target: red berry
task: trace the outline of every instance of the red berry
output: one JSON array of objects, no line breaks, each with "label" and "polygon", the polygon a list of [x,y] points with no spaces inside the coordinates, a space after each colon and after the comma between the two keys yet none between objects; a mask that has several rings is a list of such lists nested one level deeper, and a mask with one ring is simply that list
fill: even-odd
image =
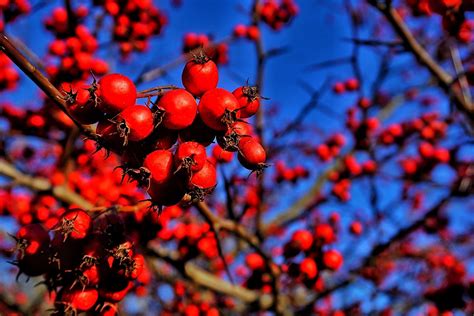
[{"label": "red berry", "polygon": [[334,230],[331,225],[325,224],[319,224],[315,226],[315,237],[316,239],[321,241],[325,244],[328,244],[334,242],[336,238],[334,231]]},{"label": "red berry", "polygon": [[218,81],[218,70],[216,64],[211,60],[204,56],[201,56],[187,62],[182,74],[182,82],[185,88],[196,97],[200,97],[206,92],[217,87]]},{"label": "red berry", "polygon": [[139,141],[143,140],[149,136],[152,132],[154,127],[153,120],[153,115],[150,109],[145,106],[136,105],[128,107],[123,111],[119,114],[117,118],[117,125],[119,130],[124,130],[127,136],[128,140],[133,141]]},{"label": "red berry", "polygon": [[239,149],[239,153],[238,158],[241,164],[246,168],[250,170],[257,170],[262,168],[265,164],[266,158],[266,154],[265,150],[261,144],[253,138],[243,138],[238,145]]},{"label": "red berry", "polygon": [[326,267],[332,270],[337,270],[342,266],[343,262],[343,258],[341,254],[336,250],[327,250],[323,255],[323,262]]},{"label": "red berry", "polygon": [[68,238],[77,239],[82,239],[86,237],[91,227],[91,218],[85,211],[77,209],[73,209],[64,213],[58,223],[58,226],[55,230],[59,231],[62,236],[64,236],[64,240]]},{"label": "red berry", "polygon": [[99,121],[103,117],[103,113],[99,110],[98,106],[98,101],[97,97],[99,92],[92,87],[85,85],[80,85],[74,88],[71,84],[63,83],[62,88],[66,93],[66,101],[69,106],[68,109],[71,115],[78,121],[82,124],[93,124]]},{"label": "red berry", "polygon": [[247,27],[247,38],[251,40],[256,41],[260,38],[260,31],[258,27],[253,25]]},{"label": "red berry", "polygon": [[222,163],[228,163],[232,161],[233,157],[233,153],[228,151],[223,150],[219,145],[215,145],[212,150],[212,155],[214,159],[216,159],[217,162]]},{"label": "red berry", "polygon": [[170,151],[166,150],[157,150],[147,155],[142,166],[150,172],[151,180],[157,184],[163,183],[167,181],[172,177],[173,173],[173,155]]},{"label": "red berry", "polygon": [[[58,295],[58,299],[57,304],[59,308],[63,308],[67,310],[69,308],[74,310],[77,312],[83,312],[91,310],[96,303],[98,299],[98,291],[93,288],[77,288],[69,289],[68,287],[64,287],[62,292]],[[65,304],[67,306],[61,306]]]},{"label": "red berry", "polygon": [[345,83],[345,88],[349,91],[353,91],[358,90],[360,85],[358,79],[354,78],[350,78],[352,79],[348,79]]},{"label": "red berry", "polygon": [[184,142],[179,145],[176,151],[174,159],[175,159],[175,164],[177,168],[184,168],[187,170],[194,172],[201,170],[203,168],[206,161],[206,151],[205,147],[200,144],[196,142]]},{"label": "red berry", "polygon": [[201,118],[206,125],[211,128],[218,131],[224,131],[240,117],[238,110],[239,104],[233,94],[222,88],[216,88],[206,92],[202,97],[199,103],[199,110]]},{"label": "red berry", "polygon": [[164,113],[162,124],[166,129],[177,130],[184,129],[192,124],[197,114],[197,103],[193,96],[187,91],[183,89],[175,89],[164,94],[157,105]]},{"label": "red berry", "polygon": [[341,94],[345,92],[346,88],[344,84],[345,83],[340,82],[336,82],[338,83],[335,83],[333,87],[333,91],[337,94]]},{"label": "red berry", "polygon": [[19,251],[18,257],[20,258],[26,255],[30,255],[28,256],[39,254],[45,252],[49,246],[50,240],[49,234],[44,227],[40,224],[29,224],[19,229],[16,236],[17,248]]},{"label": "red berry", "polygon": [[98,83],[99,88],[100,100],[98,107],[104,113],[109,116],[113,116],[124,110],[126,108],[130,106],[135,105],[137,94],[136,88],[133,82],[127,77],[120,74],[108,74],[101,78]]},{"label": "red berry", "polygon": [[265,264],[264,260],[259,254],[255,253],[251,253],[246,256],[245,261],[246,265],[252,270],[262,270],[265,268]]},{"label": "red berry", "polygon": [[310,279],[314,279],[317,275],[318,270],[315,261],[311,258],[306,258],[302,260],[300,264],[300,270],[306,277]]},{"label": "red berry", "polygon": [[310,249],[312,245],[313,241],[313,237],[311,233],[309,231],[305,230],[296,230],[292,236],[291,240],[292,244],[296,245],[299,249],[305,251]]},{"label": "red berry", "polygon": [[362,234],[363,228],[362,223],[358,221],[353,221],[350,226],[350,230],[352,234],[357,235],[357,236]]},{"label": "red berry", "polygon": [[217,182],[217,173],[214,165],[210,162],[207,159],[202,169],[194,173],[193,174],[189,181],[189,185],[191,189],[196,188],[203,190],[208,190],[212,189],[216,186]]},{"label": "red berry", "polygon": [[260,98],[258,94],[257,87],[253,87],[243,86],[245,87],[240,87],[234,90],[233,94],[239,102],[240,114],[240,118],[247,118],[253,116],[258,111],[260,104]]},{"label": "red berry", "polygon": [[234,36],[239,37],[237,38],[242,38],[246,36],[247,32],[247,28],[246,26],[242,24],[239,24],[235,26],[233,32]]}]

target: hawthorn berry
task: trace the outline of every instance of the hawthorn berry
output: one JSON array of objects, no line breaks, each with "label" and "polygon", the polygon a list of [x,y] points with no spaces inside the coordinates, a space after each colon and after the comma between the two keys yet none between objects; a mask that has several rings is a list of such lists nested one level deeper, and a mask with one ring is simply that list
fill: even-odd
[{"label": "hawthorn berry", "polygon": [[336,250],[328,250],[323,253],[323,262],[326,267],[332,270],[337,270],[342,266],[343,262],[343,258],[341,254]]},{"label": "hawthorn berry", "polygon": [[198,199],[202,199],[204,195],[211,193],[214,189],[217,183],[217,174],[215,166],[207,159],[204,164],[203,168],[196,172],[194,172],[189,180],[188,186],[191,191],[189,193],[193,199],[193,200]]},{"label": "hawthorn berry", "polygon": [[175,89],[170,91],[169,91],[162,96],[157,105],[159,109],[163,111],[162,124],[165,128],[172,130],[181,130],[191,125],[196,117],[197,111],[197,103],[193,96],[187,91],[183,89]]},{"label": "hawthorn berry", "polygon": [[201,98],[198,107],[202,121],[209,127],[217,131],[225,131],[240,117],[239,108],[239,103],[233,94],[222,88],[214,88],[216,89],[208,90]]},{"label": "hawthorn berry", "polygon": [[239,103],[240,115],[241,118],[248,118],[254,115],[258,110],[260,106],[260,98],[257,87],[244,86],[238,88],[233,91],[233,95],[235,96]]},{"label": "hawthorn berry", "polygon": [[73,209],[65,212],[61,217],[58,223],[56,228],[54,230],[59,232],[65,241],[67,238],[76,239],[82,239],[86,237],[89,232],[91,228],[91,218],[88,213],[82,210],[78,209]]},{"label": "hawthorn berry", "polygon": [[117,123],[117,129],[119,133],[125,135],[125,145],[129,141],[139,141],[143,140],[149,136],[152,132],[154,127],[153,120],[153,115],[151,111],[148,107],[144,106],[136,105],[128,107],[122,112],[118,115],[116,119]]},{"label": "hawthorn berry", "polygon": [[174,160],[173,155],[170,151],[166,150],[157,150],[147,155],[144,161],[143,166],[150,174],[150,178],[154,183],[159,184],[163,183],[167,181],[172,177],[174,168],[173,169]]},{"label": "hawthorn berry", "polygon": [[100,100],[98,104],[99,109],[108,116],[112,117],[127,108],[127,107],[135,105],[137,94],[135,84],[126,76],[119,74],[109,74],[102,77],[97,84],[99,93]]},{"label": "hawthorn berry", "polygon": [[218,83],[218,70],[216,64],[201,52],[201,54],[196,56],[192,59],[186,63],[182,73],[182,82],[185,88],[193,95],[197,97],[201,97],[204,93],[208,91],[216,88]]},{"label": "hawthorn berry", "polygon": [[183,168],[190,171],[195,172],[200,170],[203,168],[207,158],[206,153],[205,147],[200,144],[196,142],[185,142],[179,144],[177,148],[174,156],[176,168],[179,169]]},{"label": "hawthorn berry", "polygon": [[245,168],[253,171],[257,171],[261,170],[266,167],[265,163],[266,159],[266,154],[265,150],[261,144],[253,138],[245,138],[239,142],[238,147],[239,151],[238,158],[240,162]]},{"label": "hawthorn berry", "polygon": [[62,291],[58,295],[58,299],[56,302],[56,307],[60,310],[69,311],[73,311],[74,313],[81,312],[85,312],[91,310],[96,303],[98,299],[98,291],[94,288],[84,288],[86,289],[78,288],[69,289],[64,287]]}]

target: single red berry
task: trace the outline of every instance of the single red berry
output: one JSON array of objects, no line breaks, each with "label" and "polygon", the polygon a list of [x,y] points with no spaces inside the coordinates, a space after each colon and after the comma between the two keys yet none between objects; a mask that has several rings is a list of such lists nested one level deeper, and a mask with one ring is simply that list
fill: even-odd
[{"label": "single red berry", "polygon": [[163,95],[158,103],[158,108],[164,111],[162,122],[162,124],[165,128],[173,130],[181,130],[191,125],[196,117],[197,111],[197,103],[193,96],[187,91],[183,89],[176,89],[168,92]]},{"label": "single red berry", "polygon": [[191,189],[196,188],[203,190],[208,190],[212,189],[216,186],[217,182],[217,173],[214,165],[210,161],[206,160],[202,169],[194,173],[191,177],[189,181],[189,186]]},{"label": "single red berry", "polygon": [[177,169],[184,168],[187,170],[194,172],[201,170],[204,166],[207,157],[205,147],[200,144],[196,142],[185,142],[178,145],[174,158],[175,160],[175,164]]},{"label": "single red berry", "polygon": [[265,268],[265,264],[264,260],[259,254],[255,253],[251,253],[246,256],[245,261],[246,265],[252,270],[262,270]]},{"label": "single red berry", "polygon": [[127,77],[120,74],[108,74],[101,78],[98,83],[98,87],[100,96],[100,101],[98,104],[99,109],[108,116],[113,116],[124,110],[126,108],[135,104],[137,95],[136,87],[132,81]]},{"label": "single red berry", "polygon": [[309,279],[314,279],[317,275],[318,271],[316,263],[313,258],[306,258],[302,260],[299,267],[301,272]]},{"label": "single red berry", "polygon": [[346,91],[346,87],[345,87],[344,83],[340,82],[336,82],[333,87],[333,91],[337,94],[341,94],[345,92]]},{"label": "single red berry", "polygon": [[357,236],[362,234],[363,228],[362,223],[358,221],[355,221],[351,223],[350,228],[350,232],[355,235],[357,235]]},{"label": "single red berry", "polygon": [[358,79],[354,78],[350,78],[344,83],[346,90],[350,91],[354,91],[359,89],[360,85]]},{"label": "single red berry", "polygon": [[311,233],[309,231],[305,230],[298,230],[293,233],[291,240],[291,242],[301,250],[305,251],[310,249],[313,243],[313,237]]},{"label": "single red berry", "polygon": [[255,41],[259,40],[260,36],[260,31],[258,27],[253,25],[247,27],[247,33],[246,35],[248,39]]},{"label": "single red berry", "polygon": [[241,164],[246,168],[250,170],[259,170],[265,167],[266,155],[265,149],[263,147],[258,141],[253,138],[245,138],[241,140],[238,146],[239,150],[238,158]]},{"label": "single red berry", "polygon": [[[315,238],[320,241],[322,241],[324,244],[328,244],[334,242],[336,238],[334,231],[334,230],[331,225],[325,224],[319,224],[315,226]],[[339,214],[335,213],[333,214],[337,215]]]},{"label": "single red berry", "polygon": [[242,38],[246,36],[247,32],[247,28],[246,26],[242,24],[239,24],[234,27],[233,33],[235,37]]},{"label": "single red berry", "polygon": [[172,177],[173,173],[173,155],[170,151],[166,150],[156,150],[146,156],[145,161],[144,159],[143,167],[147,169],[150,173],[150,179],[157,184],[163,183],[167,181]]},{"label": "single red berry", "polygon": [[81,85],[74,87],[70,84],[64,83],[66,84],[62,84],[62,88],[66,93],[66,102],[68,105],[68,109],[72,117],[82,124],[86,124],[87,125],[97,123],[105,115],[101,112],[98,107],[98,99],[99,91],[92,86]]},{"label": "single red berry", "polygon": [[227,163],[231,162],[233,158],[233,154],[232,152],[223,150],[219,145],[215,145],[212,150],[212,155],[214,159],[216,159],[217,162],[222,163]]},{"label": "single red berry", "polygon": [[98,291],[93,288],[77,288],[69,289],[68,287],[64,287],[62,291],[58,296],[58,299],[56,303],[60,309],[68,310],[72,310],[76,312],[83,312],[91,310],[96,303],[98,299]]},{"label": "single red berry", "polygon": [[202,54],[187,62],[183,70],[182,77],[182,82],[185,88],[196,97],[200,97],[206,92],[213,89],[217,87],[218,81],[218,70],[216,64],[211,60]]},{"label": "single red berry", "polygon": [[135,105],[128,107],[116,117],[118,131],[124,132],[126,136],[126,140],[133,141],[139,141],[143,140],[149,136],[152,132],[154,128],[153,119],[153,115],[151,111],[148,107],[144,106]]},{"label": "single red berry", "polygon": [[211,128],[218,131],[225,131],[241,116],[238,110],[239,106],[239,103],[233,94],[222,88],[216,88],[206,92],[201,98],[199,104],[199,110],[201,118],[206,125]]},{"label": "single red berry", "polygon": [[253,116],[258,110],[260,106],[260,97],[258,93],[257,87],[242,86],[238,88],[233,91],[233,95],[235,96],[239,103],[240,115],[241,118],[247,118]]},{"label": "single red berry", "polygon": [[337,270],[342,266],[343,262],[343,258],[339,251],[335,250],[327,250],[323,255],[323,262],[326,267],[332,270]]},{"label": "single red berry", "polygon": [[15,238],[17,243],[16,247],[19,251],[18,258],[21,258],[25,255],[34,255],[39,254],[45,252],[49,248],[50,239],[49,235],[45,228],[40,224],[30,224],[20,228],[17,233]]},{"label": "single red berry", "polygon": [[96,133],[99,137],[99,143],[101,146],[105,146],[107,150],[110,150],[116,153],[120,153],[123,151],[124,147],[127,143],[126,138],[126,134],[124,130],[119,130],[117,122],[113,121],[109,119],[104,119],[99,121],[96,128]]},{"label": "single red berry", "polygon": [[82,239],[86,237],[91,227],[91,217],[85,211],[78,209],[71,209],[73,210],[66,211],[61,217],[55,230],[59,231],[59,233],[63,236],[65,241],[69,237],[73,239]]}]

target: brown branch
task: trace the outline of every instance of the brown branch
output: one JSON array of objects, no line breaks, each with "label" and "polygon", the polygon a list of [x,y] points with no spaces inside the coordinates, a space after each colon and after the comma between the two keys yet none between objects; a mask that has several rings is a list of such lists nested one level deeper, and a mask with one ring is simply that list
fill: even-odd
[{"label": "brown branch", "polygon": [[447,92],[452,97],[457,108],[460,112],[464,113],[470,123],[474,125],[474,113],[472,101],[465,98],[461,90],[453,86],[453,77],[444,70],[421,45],[416,39],[397,11],[389,6],[382,5],[376,1],[367,1],[373,6],[379,10],[386,18],[408,49],[414,56],[418,63],[428,69],[429,72],[436,78],[439,83],[441,88]]},{"label": "brown branch", "polygon": [[[285,210],[278,212],[277,216],[264,225],[263,232],[266,233],[274,227],[278,227],[292,221],[296,218],[299,218],[317,199],[322,189],[328,178],[328,175],[333,171],[338,169],[342,159],[340,156],[337,160],[316,178],[312,186],[307,190],[303,196]],[[381,121],[383,121],[390,117],[390,115],[399,105],[403,103],[404,99],[403,94],[398,96],[394,96],[389,104],[388,104],[377,114],[377,118]],[[354,152],[352,150],[347,153]]]},{"label": "brown branch", "polygon": [[425,223],[427,218],[434,216],[437,216],[440,211],[448,202],[451,197],[451,193],[442,199],[421,217],[410,225],[401,229],[386,242],[380,243],[373,247],[369,255],[365,258],[360,266],[354,269],[350,270],[348,278],[340,282],[334,286],[312,297],[305,308],[307,308],[319,300],[333,293],[338,290],[351,284],[360,274],[365,267],[372,265],[375,259],[384,252],[389,249],[392,245],[405,239],[411,234],[421,228]]},{"label": "brown branch", "polygon": [[54,186],[48,179],[37,177],[33,177],[25,174],[16,169],[15,166],[0,158],[0,174],[12,179],[17,184],[31,189],[40,192],[48,193],[64,203],[73,204],[85,209],[90,209],[94,206],[82,197],[65,186]]},{"label": "brown branch", "polygon": [[232,284],[205,270],[190,262],[181,263],[179,255],[176,251],[171,251],[156,245],[150,245],[148,248],[147,255],[161,259],[168,263],[180,272],[185,277],[191,280],[198,285],[222,294],[237,298],[247,304],[258,302],[259,307],[263,310],[268,309],[272,304],[272,297],[263,295],[257,291],[250,290],[240,286]]},{"label": "brown branch", "polygon": [[254,235],[248,231],[245,227],[231,220],[226,219],[218,216],[213,213],[206,203],[202,202],[195,203],[195,205],[200,214],[207,220],[212,223],[217,231],[223,229],[227,231],[232,233],[243,240],[256,250],[261,252],[259,239]]},{"label": "brown branch", "polygon": [[85,135],[90,138],[95,139],[96,135],[92,128],[82,125],[69,114],[66,102],[63,96],[41,72],[32,64],[28,60],[14,45],[4,33],[0,33],[0,48],[25,74],[49,97],[53,100],[55,105],[67,115],[81,131]]}]

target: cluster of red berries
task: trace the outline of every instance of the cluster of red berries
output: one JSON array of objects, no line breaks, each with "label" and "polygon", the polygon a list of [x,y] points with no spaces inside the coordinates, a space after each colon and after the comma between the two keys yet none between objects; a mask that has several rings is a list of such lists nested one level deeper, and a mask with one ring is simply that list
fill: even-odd
[{"label": "cluster of red berries", "polygon": [[260,36],[260,31],[258,27],[254,25],[246,26],[242,24],[239,24],[235,26],[233,31],[233,35],[238,38],[246,38],[250,40],[255,41],[259,40]]},{"label": "cluster of red berries", "polygon": [[106,13],[112,17],[114,22],[113,29],[113,37],[114,41],[118,42],[122,56],[127,56],[134,51],[143,52],[148,48],[150,38],[161,33],[163,27],[167,22],[166,16],[154,5],[152,1],[146,0],[134,0],[130,1],[118,0],[94,0],[94,5],[103,7]]},{"label": "cluster of red berries", "polygon": [[467,5],[463,6],[463,0],[407,0],[406,2],[415,16],[429,16],[435,13],[442,16],[442,23],[443,29],[451,35],[456,37],[461,42],[466,44],[471,42],[474,37],[474,21],[466,19],[465,12]]},{"label": "cluster of red berries", "polygon": [[348,201],[350,198],[351,179],[365,174],[368,175],[374,174],[377,170],[377,163],[374,161],[369,159],[362,163],[359,163],[353,155],[347,155],[343,157],[343,158],[341,167],[337,170],[332,170],[328,175],[328,179],[334,183],[332,189],[332,193],[338,198],[342,201]]},{"label": "cluster of red berries", "polygon": [[203,49],[206,55],[213,60],[216,64],[221,65],[228,64],[229,60],[228,52],[229,48],[226,43],[213,43],[211,38],[205,34],[185,33],[183,40],[183,53],[189,53],[199,49]]},{"label": "cluster of red berries", "polygon": [[57,38],[66,38],[72,35],[71,32],[73,32],[78,23],[88,15],[89,11],[87,7],[81,5],[74,11],[69,14],[65,7],[57,7],[52,11],[51,15],[44,20],[44,24],[47,29],[54,33]]},{"label": "cluster of red berries", "polygon": [[3,31],[5,26],[4,23],[8,23],[14,21],[18,16],[29,13],[31,9],[31,6],[28,0],[2,0],[0,3],[0,31]]},{"label": "cluster of red berries", "polygon": [[445,137],[448,126],[446,122],[438,119],[439,115],[436,113],[426,113],[420,118],[413,119],[413,120],[401,123],[395,123],[388,126],[378,135],[379,142],[385,145],[398,144],[400,145],[404,143],[407,138],[412,135],[419,135],[423,140],[432,141],[443,138]]},{"label": "cluster of red berries", "polygon": [[85,211],[78,209],[71,209],[64,212],[52,228],[54,235],[51,239],[49,232],[40,224],[31,224],[21,227],[15,237],[18,251],[15,263],[19,268],[19,274],[23,273],[29,276],[44,276],[44,283],[50,291],[57,293],[55,302],[56,314],[84,312],[89,311],[99,313],[106,311],[111,315],[115,314],[115,304],[121,301],[132,288],[143,281],[148,282],[146,277],[141,279],[142,272],[146,269],[144,257],[136,251],[133,245],[126,237],[123,223],[117,222],[118,216],[103,214],[94,219]]},{"label": "cluster of red berries", "polygon": [[[185,89],[171,88],[164,92],[160,88],[158,92],[151,89],[139,97],[159,96],[158,102],[152,104],[152,110],[148,106],[136,105],[137,93],[135,85],[125,76],[118,74],[109,74],[88,86],[70,86],[65,96],[71,115],[82,124],[97,124],[98,144],[122,156],[122,165],[126,174],[147,188],[153,202],[157,205],[172,205],[180,202],[185,195],[193,201],[200,199],[214,189],[217,179],[215,166],[207,157],[206,149],[216,137],[221,148],[227,152],[237,152],[240,163],[247,169],[259,172],[265,167],[266,153],[256,137],[252,137],[253,133],[250,124],[243,120],[257,113],[260,103],[260,98],[255,87],[239,87],[232,93],[224,89],[216,87],[218,82],[218,71],[215,63],[202,53],[188,62],[183,70],[182,81]],[[198,106],[196,97],[200,98]]]},{"label": "cluster of red berries", "polygon": [[342,94],[346,92],[350,92],[359,90],[360,86],[359,80],[355,78],[350,78],[343,82],[337,82],[333,85],[333,89],[334,93],[338,94]]},{"label": "cluster of red berries", "polygon": [[406,4],[410,7],[415,15],[430,15],[433,13],[437,13],[443,15],[449,12],[457,11],[461,8],[462,0],[406,0]]},{"label": "cluster of red berries", "polygon": [[435,147],[431,144],[427,142],[423,142],[418,146],[419,156],[413,156],[404,158],[400,162],[402,168],[407,178],[412,179],[418,178],[428,174],[439,164],[449,163],[451,159],[451,155],[449,150],[445,148],[441,147]]},{"label": "cluster of red berries", "polygon": [[257,14],[260,16],[261,20],[268,24],[272,29],[276,30],[280,30],[283,26],[291,21],[298,13],[299,9],[294,0],[282,0],[279,4],[274,0],[267,0],[259,5],[257,9]]},{"label": "cluster of red berries", "polygon": [[344,135],[339,133],[336,133],[328,139],[325,143],[321,144],[316,147],[315,152],[319,159],[325,162],[339,155],[341,148],[346,144],[346,139]]},{"label": "cluster of red berries", "polygon": [[13,67],[13,63],[10,60],[4,53],[0,52],[0,91],[5,90],[12,90],[16,88],[18,82],[20,77],[18,71]]},{"label": "cluster of red berries", "polygon": [[89,77],[91,71],[95,74],[102,75],[108,72],[108,65],[104,60],[93,57],[99,47],[96,39],[89,31],[85,25],[78,25],[75,29],[73,34],[64,38],[59,38],[50,43],[49,48],[49,53],[60,60],[56,65],[48,65],[46,69],[51,81],[55,83],[61,81],[71,82],[84,81]]},{"label": "cluster of red berries", "polygon": [[276,173],[275,177],[275,181],[279,183],[284,182],[289,182],[296,183],[300,179],[304,179],[309,177],[309,171],[304,166],[298,165],[292,168],[285,165],[284,161],[278,161],[275,165],[275,169]]},{"label": "cluster of red berries", "polygon": [[360,120],[356,117],[358,113],[358,108],[352,106],[347,112],[346,125],[353,135],[356,142],[355,149],[364,149],[368,148],[370,144],[370,140],[374,135],[380,124],[379,120],[375,117],[366,117]]},{"label": "cluster of red berries", "polygon": [[303,283],[306,287],[320,290],[324,287],[324,283],[320,276],[321,271],[326,270],[335,271],[341,268],[343,261],[343,257],[339,251],[329,248],[331,244],[336,241],[336,232],[332,225],[324,223],[318,223],[311,230],[305,229],[296,230],[292,235],[290,239],[283,247],[283,254],[287,261],[281,268],[287,272],[289,276]]}]

